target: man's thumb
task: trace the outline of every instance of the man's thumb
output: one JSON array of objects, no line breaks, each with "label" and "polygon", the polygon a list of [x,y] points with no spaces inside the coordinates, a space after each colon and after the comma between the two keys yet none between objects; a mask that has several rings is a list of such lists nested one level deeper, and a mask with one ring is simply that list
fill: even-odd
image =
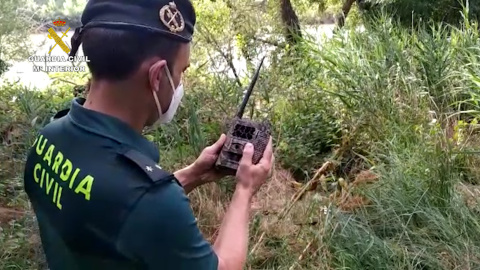
[{"label": "man's thumb", "polygon": [[246,143],[243,150],[243,154],[242,158],[240,162],[240,164],[243,164],[248,165],[252,163],[252,159],[254,151],[254,146],[250,143]]},{"label": "man's thumb", "polygon": [[220,148],[223,147],[224,144],[226,140],[226,136],[225,134],[221,134],[220,138],[214,143],[214,147],[216,148]]},{"label": "man's thumb", "polygon": [[226,138],[225,134],[222,134],[218,140],[213,144],[208,147],[209,151],[216,153],[220,152],[225,142]]}]

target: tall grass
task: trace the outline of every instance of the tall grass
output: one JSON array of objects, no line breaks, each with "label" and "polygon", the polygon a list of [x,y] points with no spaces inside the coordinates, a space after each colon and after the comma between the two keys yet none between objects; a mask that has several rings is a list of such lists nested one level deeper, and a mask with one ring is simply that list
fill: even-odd
[{"label": "tall grass", "polygon": [[[416,29],[405,29],[397,26],[394,22],[384,19],[375,26],[369,26],[368,31],[361,33],[351,31],[346,35],[338,35],[319,50],[308,49],[311,57],[321,64],[317,80],[324,90],[322,94],[336,98],[343,108],[343,121],[348,133],[354,133],[355,142],[349,150],[361,158],[379,178],[375,184],[357,185],[353,178],[349,188],[343,190],[347,197],[358,196],[365,198],[367,203],[347,212],[339,204],[332,204],[316,231],[303,232],[313,238],[317,238],[318,248],[311,251],[308,260],[302,264],[303,269],[315,269],[314,266],[341,269],[476,269],[480,267],[480,213],[465,204],[465,194],[458,191],[466,174],[477,180],[479,175],[462,166],[465,160],[477,160],[478,156],[472,155],[479,145],[474,142],[478,135],[473,132],[470,126],[470,139],[458,139],[458,123],[463,119],[470,121],[477,116],[477,71],[479,57],[474,48],[479,46],[477,26],[467,22],[462,30],[443,25],[423,26]],[[459,105],[467,103],[469,107],[468,113]]]}]

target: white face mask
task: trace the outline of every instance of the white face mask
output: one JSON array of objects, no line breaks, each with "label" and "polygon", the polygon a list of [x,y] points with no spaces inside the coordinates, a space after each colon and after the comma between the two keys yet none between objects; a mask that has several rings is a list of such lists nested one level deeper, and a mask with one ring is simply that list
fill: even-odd
[{"label": "white face mask", "polygon": [[170,84],[174,92],[172,96],[172,99],[169,106],[168,110],[163,114],[161,108],[158,98],[155,92],[155,91],[152,90],[153,95],[155,100],[158,112],[159,117],[155,123],[154,122],[154,126],[156,125],[168,123],[172,120],[180,104],[184,94],[183,84],[181,82],[179,85],[175,90],[173,80],[169,71],[168,67],[166,67],[167,75],[168,78],[170,82]]}]

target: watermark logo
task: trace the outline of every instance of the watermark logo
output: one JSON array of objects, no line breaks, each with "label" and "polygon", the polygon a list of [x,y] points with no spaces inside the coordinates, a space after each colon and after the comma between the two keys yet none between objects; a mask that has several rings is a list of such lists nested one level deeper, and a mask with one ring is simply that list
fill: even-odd
[{"label": "watermark logo", "polygon": [[[28,60],[30,62],[40,62],[45,64],[43,66],[34,64],[33,69],[34,72],[86,72],[86,67],[79,64],[77,65],[74,63],[89,62],[88,57],[84,56],[68,56],[72,48],[68,45],[68,41],[64,41],[63,38],[66,37],[71,28],[70,27],[64,32],[60,30],[61,36],[51,27],[48,30],[48,35],[47,37],[56,43],[52,45],[49,48],[48,54],[42,55],[34,55],[29,57]],[[67,22],[59,18],[59,19],[53,21],[53,25],[56,27],[61,27],[65,26]],[[60,48],[66,55],[52,55],[52,51],[56,48]],[[66,65],[58,65],[61,63],[69,63]],[[53,65],[47,65],[47,63],[51,63]]]},{"label": "watermark logo", "polygon": [[[56,44],[52,46],[48,54],[50,55],[52,51],[56,46],[57,45],[59,45],[62,50],[68,55],[69,54],[71,49],[68,46],[68,45],[63,42],[62,38],[65,37],[70,29],[70,27],[64,32],[61,33],[63,34],[60,38],[58,35],[55,31],[55,30],[50,27],[48,30],[49,33],[48,38],[51,39],[53,38]],[[59,20],[54,21],[53,24],[58,27],[63,27],[66,23],[66,21],[58,19]]]}]

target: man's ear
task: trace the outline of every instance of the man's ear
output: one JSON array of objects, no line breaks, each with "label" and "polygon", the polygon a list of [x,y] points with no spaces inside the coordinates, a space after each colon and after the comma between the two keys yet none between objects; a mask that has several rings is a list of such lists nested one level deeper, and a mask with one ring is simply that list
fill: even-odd
[{"label": "man's ear", "polygon": [[158,92],[159,90],[160,83],[163,77],[162,75],[163,73],[163,69],[164,69],[166,65],[166,61],[165,60],[161,60],[156,62],[149,68],[149,82],[152,90]]}]

